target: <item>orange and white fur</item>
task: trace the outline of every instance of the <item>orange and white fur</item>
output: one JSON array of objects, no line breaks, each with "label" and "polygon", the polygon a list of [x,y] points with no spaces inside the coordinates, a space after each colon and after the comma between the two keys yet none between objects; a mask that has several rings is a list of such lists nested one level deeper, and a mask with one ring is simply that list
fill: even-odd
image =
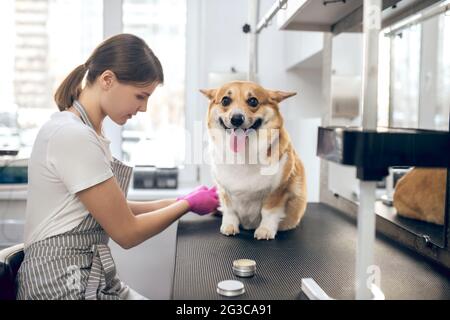
[{"label": "orange and white fur", "polygon": [[288,133],[284,127],[283,120],[278,104],[295,93],[268,90],[253,82],[236,81],[228,83],[217,89],[199,90],[210,100],[207,115],[207,122],[212,174],[218,189],[222,215],[221,233],[228,236],[238,234],[240,224],[244,229],[255,230],[254,235],[255,239],[274,239],[278,231],[293,229],[299,224],[305,212],[307,200],[305,170],[291,143]]},{"label": "orange and white fur", "polygon": [[446,189],[447,169],[421,168],[416,167],[410,171],[397,182],[393,199],[393,203],[399,215],[409,218],[429,222],[440,225],[444,225],[445,201]]}]

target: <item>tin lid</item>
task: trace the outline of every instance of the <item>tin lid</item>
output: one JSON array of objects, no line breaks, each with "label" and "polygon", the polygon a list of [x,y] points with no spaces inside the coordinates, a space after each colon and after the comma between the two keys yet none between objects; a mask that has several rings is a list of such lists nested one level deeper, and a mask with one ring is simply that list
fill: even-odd
[{"label": "tin lid", "polygon": [[234,280],[226,280],[218,283],[217,288],[217,293],[221,294],[222,295],[231,297],[232,296],[237,296],[242,294],[246,292],[245,291],[244,285],[242,282]]},{"label": "tin lid", "polygon": [[256,269],[256,263],[254,260],[248,259],[239,259],[233,261],[233,269],[244,272],[255,271]]}]

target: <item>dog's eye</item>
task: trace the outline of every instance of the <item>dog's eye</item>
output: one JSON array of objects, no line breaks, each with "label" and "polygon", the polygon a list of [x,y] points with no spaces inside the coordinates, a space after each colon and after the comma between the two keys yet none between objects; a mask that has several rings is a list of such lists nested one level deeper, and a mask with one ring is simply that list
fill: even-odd
[{"label": "dog's eye", "polygon": [[247,104],[252,107],[256,107],[259,103],[260,102],[256,99],[258,98],[252,97],[247,100]]},{"label": "dog's eye", "polygon": [[230,97],[226,96],[222,98],[221,102],[222,106],[224,106],[225,107],[230,105],[232,101]]}]

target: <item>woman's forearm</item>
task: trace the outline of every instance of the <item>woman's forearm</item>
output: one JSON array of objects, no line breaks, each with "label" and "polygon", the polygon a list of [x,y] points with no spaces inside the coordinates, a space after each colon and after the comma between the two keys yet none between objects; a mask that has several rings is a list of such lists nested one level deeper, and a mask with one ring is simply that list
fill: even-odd
[{"label": "woman's forearm", "polygon": [[129,247],[133,247],[156,235],[165,229],[189,211],[189,205],[186,200],[182,200],[173,203],[163,208],[155,210],[151,212],[143,213],[135,217],[134,221],[135,225],[133,229],[134,233],[130,242],[131,242]]},{"label": "woman's forearm", "polygon": [[163,199],[165,200],[145,201],[127,201],[128,205],[135,216],[145,213],[151,212],[160,209],[164,208],[176,202],[176,199]]}]

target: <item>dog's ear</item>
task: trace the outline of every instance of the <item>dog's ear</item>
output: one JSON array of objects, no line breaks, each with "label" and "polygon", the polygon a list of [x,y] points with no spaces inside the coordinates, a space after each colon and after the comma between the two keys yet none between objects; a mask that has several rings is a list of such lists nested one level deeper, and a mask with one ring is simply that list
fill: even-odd
[{"label": "dog's ear", "polygon": [[204,95],[210,100],[213,100],[214,99],[217,92],[217,89],[200,89],[200,92]]},{"label": "dog's ear", "polygon": [[269,98],[273,100],[278,103],[292,96],[296,95],[296,92],[287,92],[281,91],[275,90],[277,91],[267,90],[269,93]]}]

